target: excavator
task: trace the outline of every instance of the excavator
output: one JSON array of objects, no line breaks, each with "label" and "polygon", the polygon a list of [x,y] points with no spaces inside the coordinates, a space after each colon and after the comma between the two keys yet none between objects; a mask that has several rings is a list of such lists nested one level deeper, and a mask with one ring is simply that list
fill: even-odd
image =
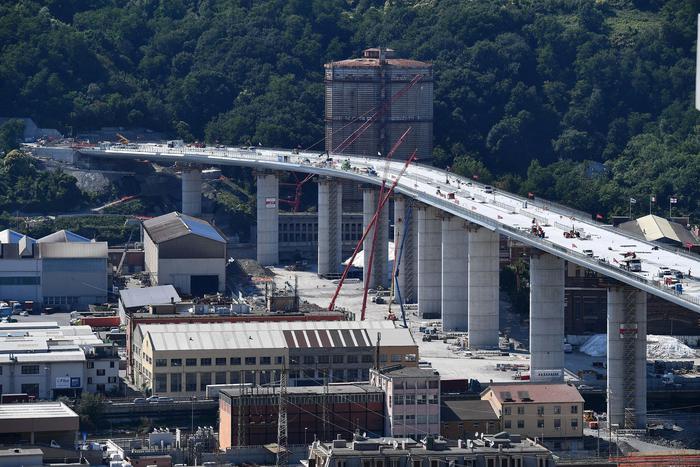
[{"label": "excavator", "polygon": [[120,143],[125,145],[130,143],[130,142],[126,137],[119,133],[116,133],[116,135]]}]

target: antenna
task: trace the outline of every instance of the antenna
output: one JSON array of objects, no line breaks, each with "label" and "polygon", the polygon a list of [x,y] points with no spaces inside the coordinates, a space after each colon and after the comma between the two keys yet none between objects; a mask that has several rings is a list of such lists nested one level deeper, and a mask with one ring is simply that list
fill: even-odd
[{"label": "antenna", "polygon": [[377,332],[376,351],[375,366],[375,370],[379,371],[379,364],[380,348],[381,336],[381,332]]}]

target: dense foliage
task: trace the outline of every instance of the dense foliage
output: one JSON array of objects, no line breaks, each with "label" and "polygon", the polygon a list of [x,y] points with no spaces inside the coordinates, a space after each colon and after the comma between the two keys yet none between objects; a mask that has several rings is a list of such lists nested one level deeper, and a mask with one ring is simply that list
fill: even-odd
[{"label": "dense foliage", "polygon": [[87,0],[26,0],[0,4],[0,114],[33,115],[42,125],[71,130],[104,125],[149,127],[185,137],[236,144],[247,143],[292,147],[312,144],[323,136],[323,63],[357,54],[365,47],[379,44],[394,47],[403,55],[435,63],[435,162],[471,176],[474,172],[508,188],[552,198],[592,212],[626,212],[628,196],[644,199],[654,194],[662,205],[671,194],[679,195],[678,209],[700,215],[698,115],[692,107],[693,91],[695,23],[700,6],[696,0],[500,0],[466,2],[461,0],[401,1],[357,0]]},{"label": "dense foliage", "polygon": [[76,185],[76,179],[60,170],[54,171],[38,171],[32,158],[19,150],[12,150],[0,160],[0,211],[30,213],[41,213],[61,211],[67,211],[79,207],[85,200],[85,196]]}]

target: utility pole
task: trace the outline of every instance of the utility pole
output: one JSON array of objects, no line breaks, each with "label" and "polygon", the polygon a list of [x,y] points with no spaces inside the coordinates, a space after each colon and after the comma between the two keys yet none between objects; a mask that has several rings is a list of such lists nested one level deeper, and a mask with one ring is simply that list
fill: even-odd
[{"label": "utility pole", "polygon": [[244,414],[247,401],[247,387],[245,383],[245,374],[242,369],[239,374],[240,388],[238,408],[238,433],[237,444],[239,448],[247,445],[247,425],[249,421],[246,419]]},{"label": "utility pole", "polygon": [[287,467],[289,454],[288,449],[288,431],[287,408],[287,391],[288,377],[286,363],[281,371],[279,396],[278,399],[278,425],[277,448],[276,467]]}]

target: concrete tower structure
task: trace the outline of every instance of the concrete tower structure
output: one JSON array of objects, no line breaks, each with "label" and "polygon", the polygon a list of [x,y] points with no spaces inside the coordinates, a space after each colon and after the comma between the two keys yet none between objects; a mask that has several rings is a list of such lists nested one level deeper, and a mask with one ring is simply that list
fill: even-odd
[{"label": "concrete tower structure", "polygon": [[402,146],[394,153],[394,159],[407,159],[415,148],[421,160],[429,159],[432,154],[433,112],[433,72],[431,64],[415,60],[396,58],[394,50],[382,48],[371,48],[363,51],[361,58],[343,60],[325,64],[325,96],[326,150],[332,151],[362,125],[367,117],[373,115],[380,106],[405,87],[418,75],[423,76],[411,89],[392,103],[369,129],[343,152],[347,153],[375,156],[379,153],[386,155],[399,137],[409,126],[413,129]]},{"label": "concrete tower structure", "polygon": [[257,261],[262,265],[276,265],[279,261],[279,241],[278,237],[279,223],[278,199],[279,193],[279,181],[277,175],[269,173],[256,173],[257,250]]},{"label": "concrete tower structure", "polygon": [[202,211],[202,171],[198,168],[188,167],[183,169],[181,174],[182,194],[182,214],[196,217],[201,215]]}]

